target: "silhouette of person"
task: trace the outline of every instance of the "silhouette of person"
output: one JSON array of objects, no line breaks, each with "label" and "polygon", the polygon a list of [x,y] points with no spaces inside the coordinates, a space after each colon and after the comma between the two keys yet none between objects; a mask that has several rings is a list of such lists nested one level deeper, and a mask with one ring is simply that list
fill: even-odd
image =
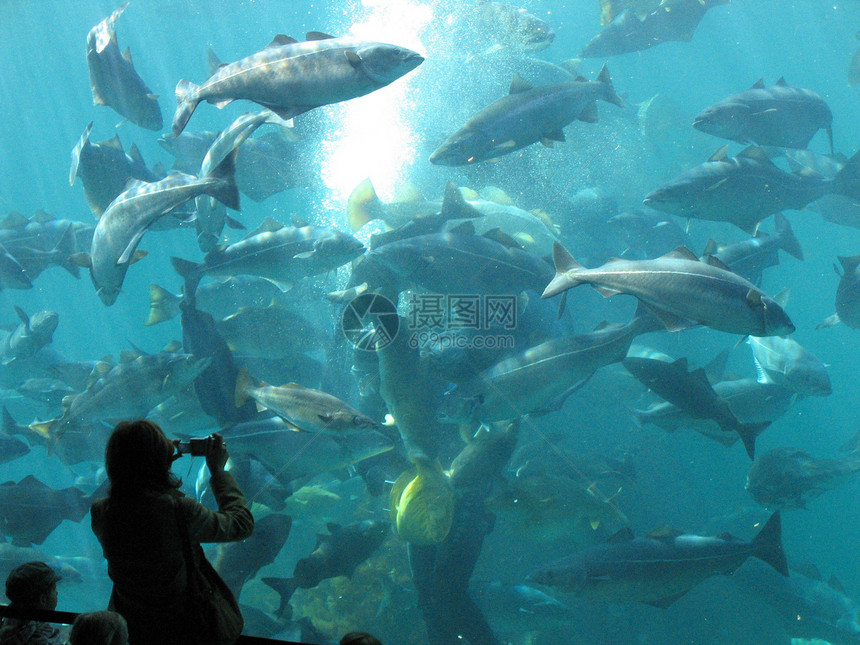
[{"label": "silhouette of person", "polygon": [[204,542],[226,542],[242,540],[251,535],[255,523],[243,495],[232,475],[223,469],[229,457],[223,438],[216,433],[207,444],[205,457],[211,476],[210,485],[219,507],[216,513],[178,491],[182,481],[171,472],[171,464],[178,456],[177,443],[168,439],[157,425],[148,420],[120,421],[108,439],[105,460],[110,485],[109,496],[94,503],[92,507],[92,529],[99,540],[108,563],[108,573],[114,584],[108,608],[120,613],[127,621],[130,642],[136,645],[187,645],[196,641],[188,614],[188,581],[181,528],[184,524],[193,547]]},{"label": "silhouette of person", "polygon": [[366,632],[351,632],[344,635],[340,640],[339,645],[383,645],[377,638]]},{"label": "silhouette of person", "polygon": [[[13,608],[24,609],[55,610],[58,602],[57,583],[60,578],[45,562],[34,561],[19,565],[11,571],[6,581],[6,594]],[[64,639],[60,629],[45,622],[10,619],[5,619],[0,630],[0,645],[63,645]]]},{"label": "silhouette of person", "polygon": [[79,614],[72,626],[69,638],[69,645],[128,645],[128,630],[126,620],[119,614],[112,611],[98,611]]}]

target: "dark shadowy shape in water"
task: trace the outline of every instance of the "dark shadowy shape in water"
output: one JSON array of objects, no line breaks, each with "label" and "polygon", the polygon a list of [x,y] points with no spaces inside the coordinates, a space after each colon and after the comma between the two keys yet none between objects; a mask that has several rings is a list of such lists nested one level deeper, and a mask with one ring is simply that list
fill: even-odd
[{"label": "dark shadowy shape in water", "polygon": [[288,538],[292,523],[292,517],[282,514],[272,513],[256,521],[252,536],[240,542],[218,544],[214,566],[233,592],[235,597],[239,597],[244,584],[255,576],[259,569],[273,562]]},{"label": "dark shadowy shape in water", "polygon": [[840,274],[839,270],[834,264],[834,271],[841,277],[836,291],[835,305],[836,313],[820,323],[815,328],[830,327],[842,322],[854,330],[860,328],[860,256],[846,257],[837,257],[844,271]]},{"label": "dark shadowy shape in water", "polygon": [[826,102],[817,94],[809,90],[789,86],[782,77],[773,86],[765,87],[761,79],[748,90],[729,97],[707,108],[695,117],[693,127],[703,132],[743,144],[753,144],[791,148],[806,148],[818,129],[826,129],[831,151],[833,155],[832,124],[832,114]]},{"label": "dark shadowy shape in water", "polygon": [[199,278],[188,278],[184,287],[184,300],[180,303],[183,350],[199,358],[211,358],[209,364],[194,381],[194,390],[205,413],[218,420],[219,424],[238,423],[251,420],[256,416],[256,408],[250,401],[239,407],[235,406],[233,399],[238,371],[229,348],[219,332],[215,322],[211,315],[196,308],[195,294]]},{"label": "dark shadowy shape in water", "polygon": [[770,509],[806,508],[806,503],[827,491],[849,483],[860,477],[860,454],[842,459],[818,459],[801,450],[786,447],[773,449],[759,456],[752,464],[747,476],[746,489],[757,503]]},{"label": "dark shadowy shape in water", "polygon": [[327,524],[328,535],[318,534],[316,546],[313,552],[308,556],[299,560],[295,567],[292,578],[265,578],[261,580],[280,594],[281,603],[277,612],[280,616],[284,612],[293,593],[297,588],[308,589],[313,588],[326,579],[338,576],[351,576],[355,568],[371,556],[379,547],[389,533],[390,526],[387,522],[364,520],[344,526],[333,523]]},{"label": "dark shadowy shape in water", "polygon": [[628,8],[622,11],[596,36],[589,42],[580,54],[581,58],[605,57],[643,50],[670,41],[689,42],[706,12],[714,6],[728,4],[729,0],[663,0],[654,8],[640,12],[632,8]]},{"label": "dark shadowy shape in water", "polygon": [[731,574],[751,556],[765,561],[784,576],[788,576],[788,568],[781,542],[781,519],[777,510],[750,543],[726,534],[716,538],[685,534],[667,528],[658,530],[644,537],[635,538],[629,528],[620,531],[606,542],[557,561],[529,575],[527,581],[552,587],[590,599],[616,601],[635,601],[663,608],[667,607],[699,583],[712,576]]},{"label": "dark shadowy shape in water", "polygon": [[538,87],[533,86],[518,75],[513,78],[508,95],[494,102],[469,119],[464,126],[448,138],[430,157],[430,162],[437,165],[460,166],[496,158],[540,141],[549,148],[554,141],[566,141],[563,128],[575,120],[594,123],[598,120],[596,100],[602,100],[623,107],[623,102],[615,92],[608,70],[605,65],[594,82],[581,77],[570,82]]},{"label": "dark shadowy shape in water", "polygon": [[91,30],[87,37],[86,54],[94,105],[108,105],[128,120],[144,128],[157,131],[162,128],[163,123],[157,95],[154,95],[135,70],[129,49],[120,54],[115,31],[115,23],[129,4],[128,1]]},{"label": "dark shadowy shape in water", "polygon": [[92,121],[87,127],[72,152],[69,180],[71,186],[79,176],[84,186],[86,200],[94,214],[99,217],[116,197],[124,191],[130,179],[136,179],[146,182],[154,182],[164,176],[163,172],[159,173],[147,167],[136,145],[133,143],[128,153],[125,152],[117,134],[111,139],[92,144],[89,139],[93,125]]}]

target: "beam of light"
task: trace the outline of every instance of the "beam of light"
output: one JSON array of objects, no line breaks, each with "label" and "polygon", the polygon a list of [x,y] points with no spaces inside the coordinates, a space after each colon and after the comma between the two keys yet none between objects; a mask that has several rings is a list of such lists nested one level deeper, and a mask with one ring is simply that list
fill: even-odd
[{"label": "beam of light", "polygon": [[[358,183],[369,177],[380,196],[384,199],[392,194],[397,186],[403,182],[405,170],[414,158],[417,136],[411,127],[409,116],[417,107],[413,98],[417,75],[422,70],[420,66],[390,85],[365,96],[333,106],[329,117],[334,126],[322,142],[320,151],[321,177],[328,191],[323,207],[342,214],[348,196]],[[344,14],[359,17],[351,26],[349,35],[357,38],[399,45],[424,54],[426,50],[419,33],[433,18],[432,6],[413,0],[354,0]]]}]

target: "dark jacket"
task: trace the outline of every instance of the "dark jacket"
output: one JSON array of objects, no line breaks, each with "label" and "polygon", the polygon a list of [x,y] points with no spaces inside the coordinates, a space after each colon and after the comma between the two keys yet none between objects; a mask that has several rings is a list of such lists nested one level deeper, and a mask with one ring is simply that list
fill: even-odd
[{"label": "dark jacket", "polygon": [[63,645],[65,641],[60,630],[56,627],[44,622],[22,621],[8,619],[0,624],[0,645]]},{"label": "dark jacket", "polygon": [[104,555],[108,562],[108,572],[114,584],[109,607],[123,615],[128,622],[129,642],[135,645],[186,645],[188,638],[185,627],[187,577],[181,537],[177,526],[176,509],[187,523],[191,543],[239,541],[252,535],[254,521],[243,495],[232,475],[222,471],[211,476],[210,485],[219,506],[219,512],[212,511],[178,491],[162,493],[148,492],[108,504],[108,499],[99,500],[92,505],[92,529],[102,545]]}]

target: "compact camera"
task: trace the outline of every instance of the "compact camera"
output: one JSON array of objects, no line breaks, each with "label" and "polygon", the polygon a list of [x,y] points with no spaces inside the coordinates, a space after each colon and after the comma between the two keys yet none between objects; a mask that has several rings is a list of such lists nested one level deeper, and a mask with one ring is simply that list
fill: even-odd
[{"label": "compact camera", "polygon": [[177,452],[181,455],[188,454],[192,456],[205,456],[208,444],[213,437],[211,435],[203,438],[193,438],[188,441],[182,441],[177,444]]}]

